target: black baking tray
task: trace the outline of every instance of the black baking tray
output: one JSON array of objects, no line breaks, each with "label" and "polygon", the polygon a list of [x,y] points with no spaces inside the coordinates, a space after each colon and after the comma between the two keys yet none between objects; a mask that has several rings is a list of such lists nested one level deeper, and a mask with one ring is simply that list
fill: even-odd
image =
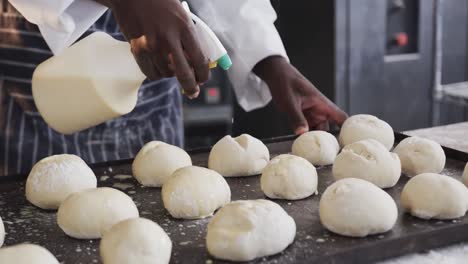
[{"label": "black baking tray", "polygon": [[[422,220],[400,212],[395,228],[388,233],[361,238],[350,238],[336,235],[326,230],[319,222],[318,204],[321,193],[333,182],[330,165],[317,168],[319,177],[318,194],[299,201],[274,200],[279,204],[296,220],[297,232],[294,243],[281,253],[252,261],[251,263],[371,263],[388,258],[423,251],[456,243],[468,241],[468,217],[450,221]],[[39,244],[47,248],[63,263],[84,263],[101,263],[99,256],[99,240],[78,240],[66,236],[56,224],[56,213],[39,209],[26,202],[24,191],[24,175],[0,177],[0,215],[4,221],[7,234],[4,244],[11,245],[27,242]],[[154,220],[167,232],[173,243],[171,263],[226,263],[210,257],[205,246],[206,226],[211,218],[199,220],[179,220],[171,218],[163,207],[160,188],[144,188],[131,177],[131,160],[122,160],[91,165],[98,178],[98,185],[118,188],[131,196],[139,208],[140,216]],[[259,176],[226,178],[231,188],[232,200],[266,198],[260,189]],[[459,179],[465,164],[468,160],[468,154],[444,147],[448,159],[443,174]],[[272,156],[290,152],[292,142],[295,137],[291,136],[265,140]],[[189,151],[195,165],[206,166],[209,147]],[[386,190],[396,201],[399,206],[400,193],[408,178],[403,175],[396,186]],[[396,143],[407,136],[396,133]]]}]

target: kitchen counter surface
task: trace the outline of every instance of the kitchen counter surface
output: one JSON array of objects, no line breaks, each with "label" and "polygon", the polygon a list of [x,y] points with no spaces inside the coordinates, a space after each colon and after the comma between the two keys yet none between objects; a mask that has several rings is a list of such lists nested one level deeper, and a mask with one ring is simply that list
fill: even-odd
[{"label": "kitchen counter surface", "polygon": [[[467,263],[468,255],[468,240],[466,243],[455,245],[440,249],[432,250],[428,252],[424,252],[400,257],[382,262],[379,264],[463,264]],[[468,153],[468,122],[459,123],[443,126],[407,131],[402,133],[413,136],[419,136],[433,140],[444,146],[459,150]]]}]

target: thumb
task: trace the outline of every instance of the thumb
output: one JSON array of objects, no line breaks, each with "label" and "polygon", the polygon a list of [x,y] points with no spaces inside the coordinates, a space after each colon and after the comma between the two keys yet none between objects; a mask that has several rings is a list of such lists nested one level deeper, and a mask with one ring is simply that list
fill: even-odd
[{"label": "thumb", "polygon": [[285,109],[290,121],[295,134],[300,135],[308,131],[309,129],[308,123],[304,115],[300,106],[295,104],[291,102],[287,105],[286,109]]}]

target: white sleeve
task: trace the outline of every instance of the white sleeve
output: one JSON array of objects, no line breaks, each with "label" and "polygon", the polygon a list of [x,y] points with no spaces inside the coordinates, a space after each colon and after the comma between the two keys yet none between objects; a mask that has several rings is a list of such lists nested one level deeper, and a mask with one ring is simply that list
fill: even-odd
[{"label": "white sleeve", "polygon": [[267,86],[261,79],[252,72],[255,65],[266,57],[276,55],[283,56],[288,60],[286,52],[281,39],[273,23],[277,17],[275,12],[269,0],[190,0],[191,7],[200,18],[209,25],[216,34],[226,48],[232,61],[233,65],[228,71],[228,75],[232,83],[238,101],[245,111],[249,111],[266,105],[271,99],[271,95]]},{"label": "white sleeve", "polygon": [[48,45],[54,54],[60,53],[64,49],[74,43],[107,9],[107,8],[91,0],[9,0],[12,5],[30,22],[37,25]]}]

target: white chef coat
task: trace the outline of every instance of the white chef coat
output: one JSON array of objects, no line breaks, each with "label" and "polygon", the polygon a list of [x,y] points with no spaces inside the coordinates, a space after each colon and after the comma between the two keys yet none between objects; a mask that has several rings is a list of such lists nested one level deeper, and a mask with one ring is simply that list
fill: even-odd
[{"label": "white chef coat", "polygon": [[[278,33],[273,23],[276,19],[276,14],[269,0],[191,0],[190,4],[195,13],[211,27],[225,46],[232,60],[233,64],[228,74],[234,88],[237,99],[240,105],[247,111],[265,106],[271,99],[271,95],[265,83],[252,72],[253,67],[264,58],[277,55],[287,58],[286,52]],[[106,11],[105,7],[91,0],[9,0],[12,5],[30,22],[37,25],[51,50],[56,54],[72,44]]]}]

